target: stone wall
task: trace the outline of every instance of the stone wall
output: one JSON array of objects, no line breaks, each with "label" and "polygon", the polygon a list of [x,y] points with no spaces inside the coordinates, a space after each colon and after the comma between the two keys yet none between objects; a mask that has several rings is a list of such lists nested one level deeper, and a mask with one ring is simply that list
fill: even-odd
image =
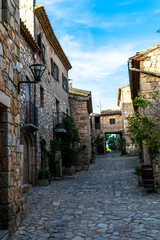
[{"label": "stone wall", "polygon": [[[122,118],[121,114],[113,114],[109,115],[101,115],[100,119],[100,123],[101,129],[104,133],[114,133],[121,132],[123,128],[122,125]],[[115,119],[115,124],[112,124],[110,123],[111,119]]]},{"label": "stone wall", "polygon": [[34,5],[34,0],[19,0],[20,10],[20,17],[25,24],[29,30],[33,38],[34,38],[34,8],[33,3]]},{"label": "stone wall", "polygon": [[19,107],[18,94],[17,90],[19,73],[20,71],[20,59],[19,50],[20,46],[19,29],[19,0],[8,0],[3,1],[1,0],[0,3],[0,229],[9,229],[11,233],[17,228],[25,211],[25,199],[21,198],[20,168],[20,155],[19,150],[20,134],[20,130],[19,126],[20,122]]},{"label": "stone wall", "polygon": [[[37,17],[35,19],[35,34],[37,35],[41,32],[43,37],[42,38],[43,44],[45,45],[46,51],[45,60],[45,64],[47,68],[42,78],[42,80],[36,87],[36,105],[38,109],[39,129],[37,133],[37,160],[38,168],[40,168],[41,155],[40,138],[41,137],[46,141],[46,147],[49,151],[50,145],[50,140],[52,139],[54,119],[54,114],[58,111],[70,115],[70,109],[68,96],[68,92],[63,89],[62,84],[62,72],[68,79],[68,71],[65,67],[48,40]],[[51,57],[59,68],[59,81],[56,81],[51,74]],[[42,87],[44,96],[43,107],[41,103],[40,89]],[[39,56],[37,56],[37,61],[43,63]],[[58,101],[58,106],[56,105]]]},{"label": "stone wall", "polygon": [[[20,142],[20,157],[21,155],[20,162],[20,167],[21,165],[20,172],[21,184],[23,185],[25,181],[24,178],[24,171],[25,167],[24,158],[24,141],[26,138],[28,142],[31,146],[29,157],[29,169],[28,174],[29,176],[28,183],[35,185],[36,184],[37,172],[36,149],[37,129],[28,129],[25,127],[26,115],[26,88],[30,88],[29,89],[29,95],[27,101],[29,100],[35,107],[36,105],[36,84],[31,84],[30,83],[28,87],[26,83],[21,83],[20,86],[19,98],[20,100],[19,108],[20,114],[21,137]],[[20,81],[34,81],[34,77],[29,68],[30,65],[34,63],[34,54],[37,54],[36,53],[31,47],[25,38],[21,30],[20,45],[20,52],[21,68],[21,72],[19,77]]]},{"label": "stone wall", "polygon": [[80,168],[79,170],[83,169],[87,170],[88,169],[91,158],[91,152],[92,154],[91,145],[91,133],[90,120],[90,116],[88,110],[88,105],[87,103],[89,99],[88,97],[71,93],[70,94],[69,99],[70,101],[71,115],[73,119],[74,120],[80,136],[80,147],[78,155],[78,160],[77,164]]},{"label": "stone wall", "polygon": [[133,114],[134,111],[132,102],[131,97],[131,95],[130,86],[126,86],[119,89],[118,103],[118,107],[119,105],[122,113],[122,117],[123,133],[123,137],[125,138],[126,144],[126,151],[128,152],[135,148],[134,147],[130,139],[127,135],[128,127],[128,122],[127,118],[128,116]]},{"label": "stone wall", "polygon": [[[38,10],[34,9],[33,4],[34,1],[22,0],[20,2],[20,15],[30,33],[30,37],[28,32],[26,37],[21,34],[21,57],[22,71],[20,76],[22,81],[34,81],[33,76],[29,68],[32,63],[39,63],[44,64],[47,68],[43,75],[41,82],[34,84],[30,84],[30,101],[38,110],[38,129],[30,129],[28,130],[24,127],[25,123],[25,110],[26,88],[26,84],[21,84],[21,90],[20,94],[21,100],[21,105],[20,107],[21,115],[21,180],[23,183],[24,174],[23,170],[24,160],[24,144],[23,142],[25,138],[31,144],[30,165],[30,172],[29,183],[33,184],[37,184],[38,177],[38,173],[42,166],[48,170],[49,166],[48,161],[42,157],[41,146],[40,140],[44,139],[43,140],[48,151],[50,148],[50,141],[53,135],[54,113],[59,112],[68,113],[66,114],[70,115],[70,109],[68,97],[68,92],[63,89],[62,82],[62,75],[63,73],[67,79],[68,77],[68,70],[64,65],[62,60],[59,56],[58,41],[55,50],[55,44],[54,48],[46,32],[46,20],[48,25],[49,23],[44,8],[40,8],[43,12],[43,14],[39,14]],[[39,51],[35,51],[30,43],[34,41],[34,44],[39,44],[38,39],[38,34],[41,34],[41,41],[45,49],[44,60]],[[51,73],[51,57],[57,65],[59,69],[59,81],[56,81],[53,77]],[[48,26],[51,28],[51,25]],[[49,30],[52,32],[52,29]]]}]

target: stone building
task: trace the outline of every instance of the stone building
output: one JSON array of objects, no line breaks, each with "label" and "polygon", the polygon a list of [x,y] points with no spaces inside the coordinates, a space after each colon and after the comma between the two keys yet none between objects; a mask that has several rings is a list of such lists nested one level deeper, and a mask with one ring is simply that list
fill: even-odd
[{"label": "stone building", "polygon": [[101,114],[91,114],[92,128],[92,135],[95,139],[98,135],[99,136],[104,139],[103,142],[104,140],[103,146],[104,144],[104,153],[106,152],[106,148],[105,137],[106,134],[116,134],[118,138],[122,136],[123,132],[122,117],[121,111],[119,109],[115,110],[110,109],[108,110],[103,110],[102,109]]},{"label": "stone building", "polygon": [[127,135],[128,122],[127,118],[128,116],[133,114],[134,111],[131,96],[130,85],[119,88],[118,93],[118,102],[117,104],[120,108],[122,115],[123,134],[123,136],[125,139],[126,151],[129,152],[134,148],[133,144],[132,144],[130,139]]},{"label": "stone building", "polygon": [[92,112],[92,102],[91,93],[92,92],[74,88],[73,89],[70,85],[69,92],[69,98],[71,111],[71,115],[74,120],[80,136],[80,145],[78,153],[77,170],[88,170],[89,165],[90,163],[92,150],[91,149],[91,128],[90,115]]},{"label": "stone building", "polygon": [[20,127],[19,129],[20,121],[19,106],[17,86],[18,88],[18,81],[20,70],[20,36],[19,34],[20,30],[19,7],[19,0],[0,0],[0,234],[2,235],[7,233],[1,230],[8,230],[12,232],[16,229],[20,222],[25,211],[25,199],[21,197],[20,167],[20,151],[19,147],[20,143]]},{"label": "stone building", "polygon": [[54,33],[46,13],[44,7],[35,5],[35,1],[20,0],[21,33],[21,63],[22,69],[20,77],[22,82],[25,81],[34,81],[33,76],[29,68],[30,65],[37,62],[45,65],[47,68],[43,75],[41,82],[37,84],[21,83],[20,86],[20,95],[21,103],[20,107],[21,119],[21,181],[25,191],[26,184],[37,185],[38,174],[39,170],[43,168],[48,170],[49,166],[48,160],[41,150],[41,140],[45,145],[46,149],[49,150],[50,146],[50,141],[53,136],[53,128],[61,118],[70,115],[70,109],[68,95],[68,70],[72,67],[59,43],[59,42]]},{"label": "stone building", "polygon": [[[137,96],[139,92],[145,95],[147,100],[151,100],[152,102],[152,93],[160,89],[160,45],[156,45],[151,48],[146,50],[146,51],[139,52],[134,56],[129,59],[129,72],[131,91],[131,98],[133,99]],[[160,160],[159,153],[155,158],[151,159],[149,155],[146,147],[144,145],[143,152],[143,158],[144,164],[148,164],[152,163],[153,169],[154,179],[155,191],[160,192]]]}]

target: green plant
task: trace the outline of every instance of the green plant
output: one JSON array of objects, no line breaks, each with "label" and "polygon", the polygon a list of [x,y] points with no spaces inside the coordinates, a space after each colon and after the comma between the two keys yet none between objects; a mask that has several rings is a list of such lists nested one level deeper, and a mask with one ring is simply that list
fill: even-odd
[{"label": "green plant", "polygon": [[102,137],[100,137],[99,133],[95,139],[95,142],[97,146],[97,153],[102,154],[104,153],[104,138]]},{"label": "green plant", "polygon": [[126,141],[124,137],[120,137],[118,140],[119,143],[121,147],[121,156],[126,155],[127,155],[126,146]]},{"label": "green plant", "polygon": [[140,166],[136,166],[135,169],[134,174],[140,176],[141,176],[141,167]]},{"label": "green plant", "polygon": [[74,148],[80,140],[79,134],[75,124],[73,120],[71,119],[64,119],[65,129],[66,127],[66,133],[62,140],[61,150],[62,156],[62,162],[63,166],[67,167],[71,167],[71,166],[76,164],[77,158],[77,154]]},{"label": "green plant", "polygon": [[135,113],[128,117],[128,124],[129,122],[128,130],[128,134],[133,143],[139,148],[140,152],[144,151],[143,150],[143,144],[145,143],[151,153],[152,152],[157,151],[160,145],[160,121],[159,106],[160,100],[158,92],[154,92],[156,93],[152,94],[152,98],[150,101],[146,99],[144,95],[139,94],[133,101],[134,106],[138,107],[138,108],[135,112]]},{"label": "green plant", "polygon": [[45,179],[49,181],[49,183],[52,179],[52,175],[51,172],[44,169],[41,169],[39,172],[38,179],[43,180]]},{"label": "green plant", "polygon": [[109,137],[108,142],[108,146],[111,150],[115,151],[117,147],[117,144],[116,137],[113,135]]},{"label": "green plant", "polygon": [[59,159],[60,158],[56,158],[56,153],[57,151],[61,151],[61,148],[62,142],[60,138],[57,138],[55,129],[53,129],[53,137],[51,141],[50,139],[50,146],[49,161],[49,168],[51,172],[52,172],[55,177],[58,177],[60,172]]}]

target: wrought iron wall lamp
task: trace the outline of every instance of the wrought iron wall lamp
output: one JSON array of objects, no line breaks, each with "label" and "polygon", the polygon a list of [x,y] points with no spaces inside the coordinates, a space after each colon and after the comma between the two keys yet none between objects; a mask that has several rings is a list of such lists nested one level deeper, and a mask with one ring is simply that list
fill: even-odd
[{"label": "wrought iron wall lamp", "polygon": [[33,83],[37,83],[41,81],[41,78],[43,74],[46,69],[46,66],[42,64],[36,63],[38,64],[33,64],[29,66],[30,69],[34,77],[34,81],[19,81],[18,84],[18,95],[20,91],[20,84],[22,83],[26,83],[30,84]]}]

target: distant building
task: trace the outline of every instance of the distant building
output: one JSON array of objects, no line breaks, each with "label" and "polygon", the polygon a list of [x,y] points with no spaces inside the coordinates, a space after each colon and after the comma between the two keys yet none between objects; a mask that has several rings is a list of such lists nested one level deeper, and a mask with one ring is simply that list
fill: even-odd
[{"label": "distant building", "polygon": [[72,88],[70,84],[69,92],[69,96],[71,112],[71,115],[73,119],[74,120],[80,136],[80,146],[78,154],[77,170],[87,170],[89,166],[90,163],[92,150],[91,149],[91,126],[90,115],[92,112],[92,100],[91,93],[92,92],[74,88]]},{"label": "distant building", "polygon": [[120,110],[119,109],[115,110],[110,109],[106,110],[102,110],[101,113],[102,114],[94,114],[96,113],[91,114],[92,128],[92,135],[94,139],[96,139],[98,135],[101,138],[103,138],[103,153],[107,152],[106,151],[106,144],[105,139],[106,134],[115,134],[120,138],[123,134],[122,115]]},{"label": "distant building", "polygon": [[120,108],[122,115],[123,134],[123,136],[125,139],[126,151],[129,152],[133,149],[134,149],[134,147],[130,139],[127,135],[128,126],[128,122],[127,118],[128,116],[133,114],[134,113],[132,99],[131,100],[131,96],[130,85],[119,88],[118,93],[118,102],[117,104]]}]

